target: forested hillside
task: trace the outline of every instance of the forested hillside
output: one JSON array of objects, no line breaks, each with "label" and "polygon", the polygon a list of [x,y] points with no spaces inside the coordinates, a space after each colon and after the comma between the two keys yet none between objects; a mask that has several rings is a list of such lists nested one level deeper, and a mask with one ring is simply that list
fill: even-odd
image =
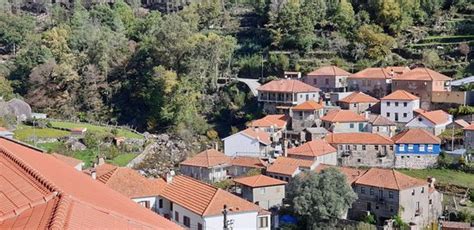
[{"label": "forested hillside", "polygon": [[224,136],[232,126],[238,125],[258,115],[251,96],[243,85],[233,83],[222,86],[218,80],[224,78],[239,77],[254,78],[280,76],[285,69],[306,72],[325,64],[334,64],[353,72],[369,66],[408,65],[425,65],[456,78],[472,75],[474,70],[470,49],[474,43],[474,4],[468,0],[305,0],[236,2],[213,0],[192,4],[177,12],[168,14],[143,8],[119,0],[112,4],[99,4],[85,9],[79,2],[70,7],[46,4],[41,12],[16,8],[4,0],[0,14],[0,95],[7,99],[14,97],[24,98],[36,111],[48,113],[51,117],[115,123],[129,125],[143,131],[163,132],[170,131],[183,135],[206,134],[215,138],[214,128]]}]

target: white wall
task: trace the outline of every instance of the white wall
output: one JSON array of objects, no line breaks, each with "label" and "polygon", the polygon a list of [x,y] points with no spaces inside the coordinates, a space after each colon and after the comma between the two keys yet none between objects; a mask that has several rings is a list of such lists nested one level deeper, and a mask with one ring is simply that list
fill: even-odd
[{"label": "white wall", "polygon": [[224,138],[224,151],[225,155],[230,156],[248,156],[259,157],[261,152],[260,151],[260,142],[241,133],[237,133],[228,137]]},{"label": "white wall", "polygon": [[321,156],[318,156],[316,160],[317,160],[317,164],[321,164],[333,165],[337,165],[337,151],[333,152],[335,153],[326,154]]},{"label": "white wall", "polygon": [[[334,133],[346,133],[351,132],[349,133],[355,132],[366,132],[367,130],[367,122],[347,122],[341,123],[343,122],[334,123],[323,121],[323,126],[327,129],[328,129]],[[362,124],[363,129],[360,131],[359,126],[359,124]],[[353,124],[353,126],[351,129],[351,124]]]},{"label": "white wall", "polygon": [[144,201],[148,201],[150,204],[150,209],[155,212],[159,211],[158,210],[158,206],[157,197],[143,197],[141,198],[132,198],[133,201],[137,203]]},{"label": "white wall", "polygon": [[319,92],[308,92],[304,93],[298,93],[296,94],[297,104],[299,104],[310,100],[319,101]]},{"label": "white wall", "polygon": [[[420,101],[418,100],[409,101],[391,100],[382,100],[381,103],[381,115],[393,121],[395,121],[395,113],[398,113],[398,122],[406,123],[413,119],[413,111],[420,108]],[[408,106],[404,107],[403,103],[407,101],[407,105]],[[407,117],[403,117],[403,113],[407,113]],[[387,106],[387,102],[390,102],[390,106]],[[398,102],[398,106],[394,106],[396,102]],[[388,112],[390,115],[389,117],[387,114]]]},{"label": "white wall", "polygon": [[[243,230],[260,229],[258,230],[270,229],[271,225],[270,220],[270,216],[267,216],[268,220],[268,228],[258,228],[258,219],[256,210],[255,212],[237,213],[230,213],[228,216],[228,220],[233,220],[232,229],[237,230]],[[223,215],[218,215],[220,216],[205,217],[205,229],[213,230],[216,229],[223,229]]]},{"label": "white wall", "polygon": [[426,129],[436,136],[440,135],[446,128],[448,124],[452,123],[452,118],[451,114],[447,122],[443,124],[436,125],[422,116],[418,115],[406,124],[407,127],[414,128],[422,128]]}]

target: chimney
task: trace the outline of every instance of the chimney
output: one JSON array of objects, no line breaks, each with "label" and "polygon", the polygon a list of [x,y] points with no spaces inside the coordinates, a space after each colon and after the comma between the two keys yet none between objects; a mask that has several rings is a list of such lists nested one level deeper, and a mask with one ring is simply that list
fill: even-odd
[{"label": "chimney", "polygon": [[173,178],[175,175],[175,174],[174,170],[172,170],[166,174],[166,178],[165,178],[167,183],[169,184],[172,183],[173,179]]},{"label": "chimney", "polygon": [[366,118],[368,120],[369,119],[370,111],[364,111],[365,120]]},{"label": "chimney", "polygon": [[434,186],[436,179],[433,177],[428,177],[427,181],[429,182],[429,186],[430,188],[434,188]]},{"label": "chimney", "polygon": [[96,180],[97,176],[96,174],[96,170],[94,167],[91,171],[91,175],[92,179]]},{"label": "chimney", "polygon": [[215,142],[215,150],[218,151],[219,151],[219,146],[218,142]]},{"label": "chimney", "polygon": [[286,157],[287,157],[288,143],[289,142],[285,139],[283,143],[283,156]]},{"label": "chimney", "polygon": [[98,160],[97,166],[98,165],[99,166],[104,164],[105,163],[105,159],[102,157],[101,156]]}]

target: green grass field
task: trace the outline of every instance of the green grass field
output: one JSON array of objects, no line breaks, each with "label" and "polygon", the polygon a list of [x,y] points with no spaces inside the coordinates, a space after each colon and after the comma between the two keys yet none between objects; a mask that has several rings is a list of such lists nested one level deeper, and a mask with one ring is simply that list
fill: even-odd
[{"label": "green grass field", "polygon": [[445,169],[422,169],[418,170],[412,169],[408,169],[404,170],[399,170],[408,175],[422,179],[425,179],[430,176],[434,177],[438,183],[446,185],[450,184],[469,188],[474,189],[474,174],[470,174],[458,171],[451,170]]},{"label": "green grass field", "polygon": [[37,128],[33,129],[33,127],[24,125],[20,125],[15,131],[15,139],[17,139],[21,141],[26,141],[28,138],[36,136],[38,138],[54,138],[63,137],[69,135],[68,131],[59,130],[50,128]]},{"label": "green grass field", "polygon": [[137,154],[129,153],[125,154],[122,154],[116,157],[108,163],[110,163],[119,166],[125,166],[132,160],[137,156]]},{"label": "green grass field", "polygon": [[[52,121],[51,124],[53,127],[70,129],[73,128],[87,128],[88,130],[89,131],[101,133],[110,132],[112,128],[102,126],[94,125],[86,123],[63,122],[53,121]],[[120,129],[119,127],[118,132],[118,136],[120,136],[128,138],[143,138],[143,136],[130,131],[125,129]]]}]

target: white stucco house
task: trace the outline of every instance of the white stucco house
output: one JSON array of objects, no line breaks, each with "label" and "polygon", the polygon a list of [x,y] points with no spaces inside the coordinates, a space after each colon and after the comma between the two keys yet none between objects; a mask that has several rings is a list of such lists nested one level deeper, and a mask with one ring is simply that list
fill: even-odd
[{"label": "white stucco house", "polygon": [[318,164],[337,165],[337,149],[332,146],[324,140],[317,139],[305,143],[297,147],[292,148],[288,149],[287,153],[288,157],[292,158],[308,160],[314,161]]},{"label": "white stucco house", "polygon": [[180,172],[185,175],[192,177],[196,179],[210,183],[217,182],[225,179],[228,177],[227,173],[228,169],[231,165],[232,158],[214,149],[209,149],[196,154],[195,156],[191,157],[180,163]]},{"label": "white stucco house", "polygon": [[440,135],[446,128],[447,125],[451,124],[453,119],[451,115],[447,113],[442,110],[437,110],[421,113],[415,117],[410,121],[406,125],[406,127],[411,128],[422,128],[427,130],[436,136]]},{"label": "white stucco house", "polygon": [[223,139],[224,145],[224,151],[225,155],[234,157],[237,156],[266,157],[270,154],[272,141],[269,133],[266,132],[259,129],[248,128],[244,130],[227,137]]},{"label": "white stucco house", "polygon": [[206,230],[223,229],[224,225],[224,214],[223,216],[224,206],[227,213],[227,219],[228,227],[237,230],[245,230],[250,229],[267,230],[271,230],[271,213],[255,204],[241,198],[221,189],[186,176],[176,176],[172,177],[168,177],[166,186],[159,196],[158,213],[168,218],[186,229]]},{"label": "white stucco house", "polygon": [[414,115],[414,111],[420,108],[420,98],[406,91],[402,90],[398,90],[382,98],[381,99],[381,115],[395,122],[406,123],[413,119]]},{"label": "white stucco house", "polygon": [[321,117],[322,125],[321,126],[334,133],[339,133],[360,132],[367,132],[368,119],[365,115],[361,115],[349,110],[334,110],[329,112],[325,116]]}]

